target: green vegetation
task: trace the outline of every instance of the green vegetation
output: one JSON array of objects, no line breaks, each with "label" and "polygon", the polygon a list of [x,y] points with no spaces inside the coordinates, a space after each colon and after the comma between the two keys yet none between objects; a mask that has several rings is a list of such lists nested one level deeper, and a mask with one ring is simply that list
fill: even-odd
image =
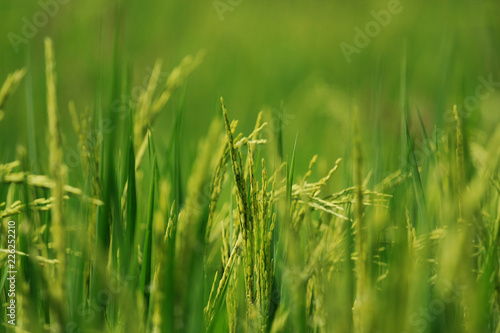
[{"label": "green vegetation", "polygon": [[[259,79],[249,77],[251,84],[223,89],[225,96],[209,107],[199,86],[207,83],[215,56],[212,48],[183,57],[177,65],[159,59],[137,78],[130,45],[124,45],[122,17],[134,12],[134,4],[117,6],[111,48],[101,36],[100,56],[92,89],[82,80],[82,96],[68,96],[80,84],[77,76],[66,87],[58,81],[70,61],[58,55],[57,39],[43,38],[43,51],[25,49],[21,68],[5,76],[0,91],[0,286],[0,332],[375,332],[500,332],[500,129],[498,111],[500,76],[493,60],[481,66],[473,54],[459,53],[461,42],[447,42],[437,53],[447,65],[441,68],[442,84],[428,83],[441,93],[430,93],[419,85],[418,62],[414,53],[422,32],[409,35],[368,71],[373,87],[358,86],[349,96],[320,76],[309,77],[294,87],[273,88],[271,100],[288,90],[290,104],[282,102],[281,107],[238,111],[238,96],[248,100],[254,85],[257,99],[266,96]],[[351,57],[348,70],[338,72],[357,81],[386,37],[381,35]],[[230,17],[251,4],[218,2],[211,15],[234,27]],[[15,327],[9,316],[11,271],[15,271]],[[406,1],[383,29],[387,34],[410,9]],[[498,38],[498,25],[485,13],[471,12],[466,24],[481,16]],[[495,59],[498,42],[482,42],[485,60]],[[10,266],[9,230],[15,222],[15,267]],[[228,44],[218,56],[231,60],[239,46]],[[223,73],[235,71],[251,74],[249,69],[230,61]],[[289,17],[280,18],[280,23],[297,18],[302,7],[292,3]],[[321,9],[308,8],[322,24]],[[147,3],[143,9],[151,13],[157,7]],[[31,52],[43,55],[43,61],[32,59]],[[387,8],[387,3],[376,3],[373,8]],[[460,3],[456,8],[469,9],[469,3]],[[279,67],[279,57],[269,61]],[[351,44],[351,30],[344,39]],[[14,110],[25,112],[16,119]],[[300,55],[292,59],[303,65]],[[246,57],[258,57],[251,50]]]}]

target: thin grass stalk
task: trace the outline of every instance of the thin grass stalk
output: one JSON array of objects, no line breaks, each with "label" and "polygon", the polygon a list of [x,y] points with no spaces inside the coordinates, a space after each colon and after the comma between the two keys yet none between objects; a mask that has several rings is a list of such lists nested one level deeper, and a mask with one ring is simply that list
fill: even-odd
[{"label": "thin grass stalk", "polygon": [[242,174],[242,169],[241,152],[235,148],[233,136],[227,113],[223,99],[221,98],[222,109],[226,127],[226,132],[230,148],[230,153],[235,184],[237,191],[237,198],[238,208],[244,245],[244,264],[245,282],[246,298],[249,312],[253,311],[255,297],[254,286],[254,270],[253,247],[253,242],[252,238],[253,228],[248,206],[246,187],[245,181]]},{"label": "thin grass stalk", "polygon": [[[66,175],[66,167],[63,162],[61,135],[57,106],[55,66],[52,40],[46,37],[45,42],[46,76],[47,84],[47,108],[50,140],[49,147],[49,160],[50,170],[55,183],[52,189],[52,195],[54,199],[52,210],[52,219],[51,232],[54,245],[54,249],[55,255],[59,263],[57,266],[57,283],[52,290],[55,299],[62,303],[66,298],[66,234],[64,216],[64,186]],[[64,323],[60,320],[59,324],[64,328]]]},{"label": "thin grass stalk", "polygon": [[9,97],[14,93],[23,77],[24,77],[26,73],[26,68],[21,69],[16,71],[8,75],[4,83],[0,89],[0,122],[4,115],[4,110],[5,104]]},{"label": "thin grass stalk", "polygon": [[208,303],[204,310],[205,317],[206,321],[206,327],[209,328],[211,327],[214,317],[215,311],[221,306],[222,298],[226,292],[229,279],[233,271],[233,267],[238,253],[238,249],[240,245],[241,238],[239,238],[233,248],[230,255],[226,265],[222,276],[218,284],[216,292],[215,289],[216,282],[218,279],[218,270],[216,273],[212,287]]},{"label": "thin grass stalk", "polygon": [[457,106],[454,104],[453,111],[456,124],[456,134],[457,146],[456,150],[457,168],[457,187],[459,197],[458,201],[459,209],[459,219],[461,220],[463,217],[463,206],[462,202],[463,192],[465,185],[465,169],[464,148],[463,137],[460,118],[457,111]]},{"label": "thin grass stalk", "polygon": [[368,301],[368,268],[367,247],[365,233],[364,217],[363,176],[362,178],[363,159],[361,149],[361,140],[359,126],[359,111],[355,108],[354,119],[354,183],[356,187],[355,213],[356,219],[355,225],[356,237],[356,250],[357,254],[356,267],[357,278],[356,291],[356,299],[354,307],[354,317],[355,331],[358,333],[364,333],[368,332],[368,326],[367,313],[370,309],[366,306]]}]

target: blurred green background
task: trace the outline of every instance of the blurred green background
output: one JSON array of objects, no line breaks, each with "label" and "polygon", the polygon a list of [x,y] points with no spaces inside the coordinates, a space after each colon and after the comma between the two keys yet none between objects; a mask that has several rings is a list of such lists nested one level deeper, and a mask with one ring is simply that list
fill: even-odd
[{"label": "blurred green background", "polygon": [[[132,87],[140,86],[157,57],[164,60],[163,72],[168,72],[186,56],[205,49],[205,60],[189,79],[185,93],[185,104],[182,128],[183,162],[187,166],[192,162],[197,142],[204,136],[212,118],[220,112],[219,97],[224,96],[231,117],[240,120],[240,130],[247,132],[252,128],[257,113],[265,108],[274,117],[284,110],[284,151],[290,152],[297,134],[297,169],[303,174],[312,155],[319,153],[325,168],[351,149],[352,108],[357,105],[361,113],[364,148],[372,166],[390,172],[398,168],[399,163],[389,151],[398,148],[398,143],[385,150],[390,159],[380,153],[380,144],[397,142],[401,129],[401,92],[402,54],[406,44],[408,105],[414,136],[421,136],[416,118],[418,108],[429,133],[436,126],[443,129],[447,125],[442,116],[456,103],[461,104],[466,96],[474,95],[479,76],[500,81],[500,5],[498,1],[400,1],[402,12],[392,16],[390,23],[348,62],[339,47],[342,42],[354,44],[355,27],[364,28],[373,18],[371,12],[388,9],[387,1],[176,1],[126,1],[66,0],[57,2],[59,7],[26,43],[21,43],[17,54],[9,39],[12,33],[22,36],[25,19],[31,23],[47,1],[1,0],[0,5],[0,78],[30,62],[32,80],[36,146],[43,151],[46,141],[45,72],[42,40],[49,35],[54,41],[57,67],[59,108],[63,123],[65,145],[76,145],[67,105],[73,99],[78,111],[96,107],[99,71],[102,66],[103,91],[111,91],[115,29],[119,26],[120,62],[131,69]],[[27,146],[28,137],[26,85],[25,80],[7,105],[5,118],[0,123],[0,163],[15,159],[17,143]],[[466,121],[479,123],[486,132],[500,121],[498,86],[495,92],[480,104],[481,113],[475,111]],[[169,103],[154,127],[158,145],[164,146],[172,127],[173,113],[181,98],[179,91]],[[110,106],[109,95],[103,93],[101,102],[104,109]],[[229,9],[220,15],[215,5]]]}]

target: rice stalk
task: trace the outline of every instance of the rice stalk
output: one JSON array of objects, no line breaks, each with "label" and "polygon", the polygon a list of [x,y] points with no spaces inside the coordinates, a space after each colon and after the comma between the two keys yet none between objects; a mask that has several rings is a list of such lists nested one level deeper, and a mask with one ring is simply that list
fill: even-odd
[{"label": "rice stalk", "polygon": [[[67,171],[63,161],[63,157],[61,137],[61,132],[57,107],[56,86],[55,67],[52,40],[46,37],[45,43],[46,78],[47,82],[47,109],[50,141],[49,142],[49,168],[54,181],[52,189],[52,195],[54,199],[52,210],[52,217],[51,232],[54,245],[55,255],[59,263],[57,267],[57,283],[52,289],[56,302],[63,304],[66,293],[66,238],[65,221],[64,198],[64,185]],[[63,318],[61,314],[59,325],[64,328]]]},{"label": "rice stalk", "polygon": [[459,207],[459,219],[463,219],[463,214],[462,193],[464,189],[465,185],[465,170],[464,149],[463,136],[461,128],[461,122],[457,111],[457,107],[458,106],[454,105],[453,111],[456,124],[456,132],[457,146],[456,150],[457,168],[457,180],[459,199],[458,203]]},{"label": "rice stalk", "polygon": [[226,134],[228,139],[231,162],[234,178],[235,186],[237,190],[237,202],[243,240],[244,246],[244,265],[245,281],[246,299],[249,311],[253,308],[255,298],[254,291],[254,275],[253,238],[252,236],[253,232],[252,219],[248,205],[246,186],[243,176],[243,170],[241,152],[235,148],[233,136],[223,98],[221,98],[222,109],[226,127]]},{"label": "rice stalk", "polygon": [[[195,57],[187,56],[181,61],[181,64],[174,68],[167,79],[164,89],[154,101],[153,96],[156,90],[162,65],[161,60],[157,60],[154,66],[152,74],[148,84],[148,88],[140,98],[140,103],[138,103],[138,114],[134,117],[138,119],[134,123],[134,138],[136,155],[135,164],[135,169],[138,170],[142,161],[148,145],[148,140],[147,129],[153,125],[157,117],[174,92],[178,89],[195,69],[199,66],[204,56],[204,52],[200,51]],[[122,210],[125,204],[126,193],[128,189],[128,180],[124,186],[122,198]]]},{"label": "rice stalk", "polygon": [[158,97],[152,102],[150,114],[150,122],[152,123],[174,92],[191,74],[201,63],[204,57],[205,52],[200,50],[194,57],[189,55],[184,58],[178,66],[174,68],[167,79],[164,89]]},{"label": "rice stalk", "polygon": [[218,283],[217,290],[215,290],[216,281],[218,280],[218,270],[216,273],[210,294],[209,300],[204,310],[207,330],[211,326],[214,318],[214,314],[216,310],[220,307],[222,302],[222,298],[226,292],[229,279],[233,271],[234,264],[237,256],[239,247],[241,242],[241,238],[239,238],[234,246],[228,259],[222,276]]},{"label": "rice stalk", "polygon": [[356,218],[355,225],[357,259],[356,260],[356,272],[357,276],[356,287],[356,298],[353,310],[355,331],[361,333],[369,332],[369,318],[371,309],[369,305],[369,274],[368,270],[369,260],[367,250],[368,246],[365,232],[366,228],[364,221],[364,201],[362,169],[363,167],[363,159],[361,149],[361,139],[359,127],[359,112],[355,108],[354,117],[354,183],[356,187],[356,212],[355,210]]},{"label": "rice stalk", "polygon": [[226,142],[222,149],[222,153],[219,154],[220,157],[216,167],[214,175],[213,175],[210,187],[210,195],[209,212],[206,232],[205,239],[208,240],[214,222],[214,218],[216,210],[217,203],[222,190],[223,185],[225,178],[226,170],[229,157],[229,146]]},{"label": "rice stalk", "polygon": [[[153,316],[152,323],[154,332],[169,332],[174,330],[174,300],[175,280],[174,276],[175,260],[175,249],[177,221],[175,202],[171,205],[169,212],[167,209],[167,201],[161,200],[159,204],[160,208],[155,217],[157,224],[162,224],[162,221],[168,216],[165,232],[161,240],[160,249],[158,256],[158,264],[154,278],[153,285]],[[165,198],[167,194],[166,184],[164,182],[160,190],[161,198]]]},{"label": "rice stalk", "polygon": [[9,97],[14,93],[23,77],[24,77],[26,73],[26,68],[21,69],[16,71],[8,75],[4,83],[0,89],[0,122],[4,116],[4,110],[5,104]]},{"label": "rice stalk", "polygon": [[156,90],[158,84],[162,66],[162,61],[158,58],[155,63],[146,89],[139,99],[137,107],[137,112],[135,113],[134,128],[134,136],[136,145],[135,150],[139,150],[138,144],[142,142],[142,141],[145,136],[147,129],[150,124],[150,111],[153,95]]},{"label": "rice stalk", "polygon": [[[24,172],[17,172],[19,173],[0,174],[0,183],[11,184],[22,184],[26,180],[27,184],[35,188],[54,190],[56,186],[56,181],[44,175],[34,175]],[[85,201],[97,206],[101,206],[105,203],[99,199],[86,196],[81,189],[68,185],[62,185],[63,193],[75,196],[80,197]]]}]

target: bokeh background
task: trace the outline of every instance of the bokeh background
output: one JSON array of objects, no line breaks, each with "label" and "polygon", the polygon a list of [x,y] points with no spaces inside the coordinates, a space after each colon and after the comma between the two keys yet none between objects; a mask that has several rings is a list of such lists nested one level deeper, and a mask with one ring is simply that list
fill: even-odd
[{"label": "bokeh background", "polygon": [[[205,134],[212,118],[220,115],[219,96],[224,96],[231,117],[240,120],[241,130],[248,132],[253,126],[257,112],[265,109],[273,116],[285,112],[284,133],[285,152],[291,153],[297,132],[297,169],[303,174],[312,155],[319,153],[325,169],[352,148],[352,109],[359,107],[365,154],[372,167],[389,172],[397,169],[399,163],[389,151],[385,151],[391,158],[381,156],[379,145],[400,139],[402,112],[401,91],[402,73],[405,72],[410,122],[415,138],[421,137],[417,119],[418,109],[428,131],[447,126],[443,115],[467,96],[474,95],[479,76],[500,81],[500,3],[496,1],[400,1],[401,13],[392,16],[390,23],[348,62],[340,48],[342,41],[354,45],[355,27],[364,28],[373,18],[371,12],[388,9],[388,1],[175,1],[125,1],[67,0],[59,2],[58,11],[15,51],[9,39],[13,32],[21,37],[25,21],[33,22],[34,16],[42,10],[44,1],[1,1],[0,6],[0,77],[29,64],[32,93],[26,80],[8,103],[4,120],[0,124],[0,162],[15,159],[17,144],[27,146],[30,132],[39,152],[44,151],[47,132],[43,40],[47,35],[53,38],[56,53],[58,98],[66,145],[76,145],[67,103],[74,99],[77,111],[95,108],[98,102],[106,109],[111,102],[105,93],[99,98],[97,85],[101,74],[103,91],[111,90],[114,45],[117,37],[120,45],[120,63],[130,69],[132,86],[140,85],[157,58],[163,58],[163,72],[168,72],[186,56],[205,49],[204,61],[188,80],[185,90],[177,93],[164,110],[154,127],[158,145],[164,145],[172,128],[174,110],[185,93],[181,136],[183,144],[182,162],[187,168],[193,160],[197,143]],[[499,122],[500,86],[495,90],[466,121],[477,123],[487,133]],[[30,131],[27,118],[27,100],[32,100],[35,122],[34,130]],[[230,9],[220,14],[215,6]],[[401,69],[405,53],[406,71]]]}]

